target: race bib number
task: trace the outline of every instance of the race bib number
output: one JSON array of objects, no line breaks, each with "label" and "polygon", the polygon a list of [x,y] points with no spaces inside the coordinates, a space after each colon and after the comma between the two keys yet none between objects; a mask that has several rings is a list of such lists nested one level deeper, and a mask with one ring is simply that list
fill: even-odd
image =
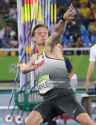
[{"label": "race bib number", "polygon": [[38,87],[40,94],[43,94],[50,90],[50,88],[47,81],[49,80],[49,75],[43,75],[42,77],[41,75],[38,81]]}]

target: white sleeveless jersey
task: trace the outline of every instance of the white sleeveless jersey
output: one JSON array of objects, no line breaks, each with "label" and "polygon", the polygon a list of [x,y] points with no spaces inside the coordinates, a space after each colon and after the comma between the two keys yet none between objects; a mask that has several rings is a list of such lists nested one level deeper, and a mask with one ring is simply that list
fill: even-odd
[{"label": "white sleeveless jersey", "polygon": [[38,81],[38,88],[40,93],[43,94],[56,87],[57,88],[69,88],[67,89],[71,88],[68,78],[68,76],[65,62],[64,61],[64,60],[50,58],[45,56],[46,55],[43,55],[41,60],[43,60],[40,66],[38,66],[38,67],[35,72],[36,72],[36,76]]}]

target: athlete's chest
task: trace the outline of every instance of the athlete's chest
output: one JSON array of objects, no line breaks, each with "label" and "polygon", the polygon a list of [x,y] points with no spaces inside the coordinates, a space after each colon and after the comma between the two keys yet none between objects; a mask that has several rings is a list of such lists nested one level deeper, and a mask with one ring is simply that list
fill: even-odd
[{"label": "athlete's chest", "polygon": [[64,60],[60,60],[46,57],[42,57],[43,62],[41,66],[39,68],[38,66],[37,72],[42,75],[43,74],[51,74],[52,75],[53,74],[57,76],[62,75],[64,75],[67,71],[66,70],[66,66]]}]

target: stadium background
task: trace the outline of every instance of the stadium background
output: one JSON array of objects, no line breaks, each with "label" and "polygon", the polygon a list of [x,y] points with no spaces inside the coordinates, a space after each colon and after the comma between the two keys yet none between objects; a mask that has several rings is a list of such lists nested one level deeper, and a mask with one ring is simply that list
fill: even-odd
[{"label": "stadium background", "polygon": [[[16,65],[18,61],[18,57],[16,53],[16,51],[11,51],[13,52],[2,52],[2,56],[0,53],[0,80],[1,84],[3,82],[10,82],[14,81],[16,73],[16,69],[15,65]],[[72,63],[74,71],[77,73],[78,79],[79,80],[85,80],[88,66],[89,60],[89,55],[85,55],[79,54],[81,55],[75,54],[71,55],[67,55],[67,56],[70,60]],[[95,70],[93,77],[94,80],[96,80],[96,72]]]},{"label": "stadium background", "polygon": [[[0,49],[1,47],[0,54],[0,79],[1,83],[7,81],[5,82],[13,81],[15,77],[16,73],[16,69],[15,65],[18,61],[18,53],[14,50],[12,50],[10,51],[11,48],[17,48],[18,43],[18,39],[17,30],[17,10],[16,0],[4,0],[6,1],[1,0],[0,4],[1,8],[0,14]],[[96,23],[95,18],[96,20],[95,14],[94,16],[96,9],[96,1],[94,0],[81,0],[75,1],[77,0],[72,0],[74,4],[74,6],[78,9],[79,7],[79,12],[81,15],[79,22],[81,26],[84,30],[80,33],[80,29],[77,28],[77,27],[71,26],[73,29],[73,34],[69,27],[69,35],[67,30],[66,32],[63,36],[62,44],[64,45],[65,49],[68,48],[80,48],[80,47],[84,48],[88,48],[94,44],[95,44],[96,40]],[[89,53],[85,54],[81,52],[84,50],[82,49],[80,53],[82,54],[80,54],[73,52],[73,55],[68,55],[71,61],[75,72],[77,73],[79,81],[80,80],[85,80],[88,64],[89,61],[88,58]],[[59,20],[62,15],[62,14],[68,7],[68,5],[67,5],[70,0],[57,0],[57,20]],[[10,30],[11,38],[7,38],[7,42],[8,41],[14,40],[17,44],[14,46],[8,42],[11,45],[9,46],[5,44],[1,44],[5,39],[1,37],[5,37],[4,36],[4,35],[2,36],[2,32],[6,26],[12,27],[11,28],[11,32]],[[73,45],[74,43],[73,41],[78,39],[78,35],[82,35],[81,37],[82,39],[82,45],[80,44]],[[89,38],[91,33],[93,39]],[[93,78],[94,79],[96,79],[95,72]],[[78,29],[79,32],[77,34],[77,29]],[[69,42],[69,40],[71,45],[70,47]],[[7,53],[7,48],[9,49]],[[76,21],[77,25],[79,24]],[[67,32],[67,37],[66,35]],[[82,34],[83,31],[83,35]],[[89,40],[89,44],[88,42]],[[3,47],[3,51],[2,49]],[[85,52],[86,53],[86,49]],[[83,23],[80,23],[81,22]],[[76,35],[73,35],[74,34]],[[6,35],[5,36],[6,38]],[[74,52],[74,49],[73,50]]]},{"label": "stadium background", "polygon": [[[4,116],[5,118],[6,113],[8,114],[6,110],[6,107],[8,107],[8,105],[11,94],[10,88],[14,87],[14,82],[16,75],[16,65],[18,61],[18,55],[17,48],[18,44],[17,25],[17,9],[16,0],[0,0],[0,90],[1,88],[0,95],[0,100],[4,100],[2,101],[0,101],[0,123],[1,125],[5,125],[6,124],[3,119]],[[89,60],[89,49],[92,45],[96,43],[96,0],[74,0],[72,1],[77,2],[76,4],[77,8],[79,7],[81,11],[79,11],[81,14],[82,20],[80,20],[79,19],[79,24],[83,24],[81,26],[81,32],[80,34],[80,29],[76,25],[74,26],[71,25],[72,27],[72,29],[71,29],[69,24],[69,28],[70,32],[66,31],[66,32],[63,37],[62,41],[62,45],[64,45],[64,51],[65,55],[69,58],[72,63],[74,71],[76,72],[78,77],[79,81],[85,82],[86,74],[88,66]],[[62,12],[64,12],[67,6],[65,3],[71,0],[57,0],[57,5],[58,9],[57,16],[58,21],[62,15]],[[75,39],[76,41],[81,34],[82,36],[80,41],[79,39],[79,44],[74,43]],[[73,121],[69,121],[69,124],[75,125],[77,123]],[[96,80],[96,69],[93,76],[93,79]],[[10,32],[10,35],[6,34],[4,36],[4,29],[6,32]],[[93,109],[95,113],[96,115],[96,107]],[[10,41],[14,42],[11,45]],[[4,38],[7,38],[7,41],[6,39]],[[77,23],[78,25],[78,22],[76,22]],[[74,32],[71,31],[73,30]],[[82,40],[82,45],[81,43]],[[4,110],[2,109],[5,108]],[[13,124],[15,123],[10,123]],[[91,36],[92,34],[92,38]],[[3,88],[3,92],[2,90]]]}]

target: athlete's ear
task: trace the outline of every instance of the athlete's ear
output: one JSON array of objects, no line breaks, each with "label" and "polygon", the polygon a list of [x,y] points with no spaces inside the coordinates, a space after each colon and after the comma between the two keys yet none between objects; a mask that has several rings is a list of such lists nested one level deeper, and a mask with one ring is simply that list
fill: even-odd
[{"label": "athlete's ear", "polygon": [[48,36],[52,35],[51,34],[50,30],[48,33]]},{"label": "athlete's ear", "polygon": [[33,35],[32,40],[34,42],[36,42],[36,39]]}]

